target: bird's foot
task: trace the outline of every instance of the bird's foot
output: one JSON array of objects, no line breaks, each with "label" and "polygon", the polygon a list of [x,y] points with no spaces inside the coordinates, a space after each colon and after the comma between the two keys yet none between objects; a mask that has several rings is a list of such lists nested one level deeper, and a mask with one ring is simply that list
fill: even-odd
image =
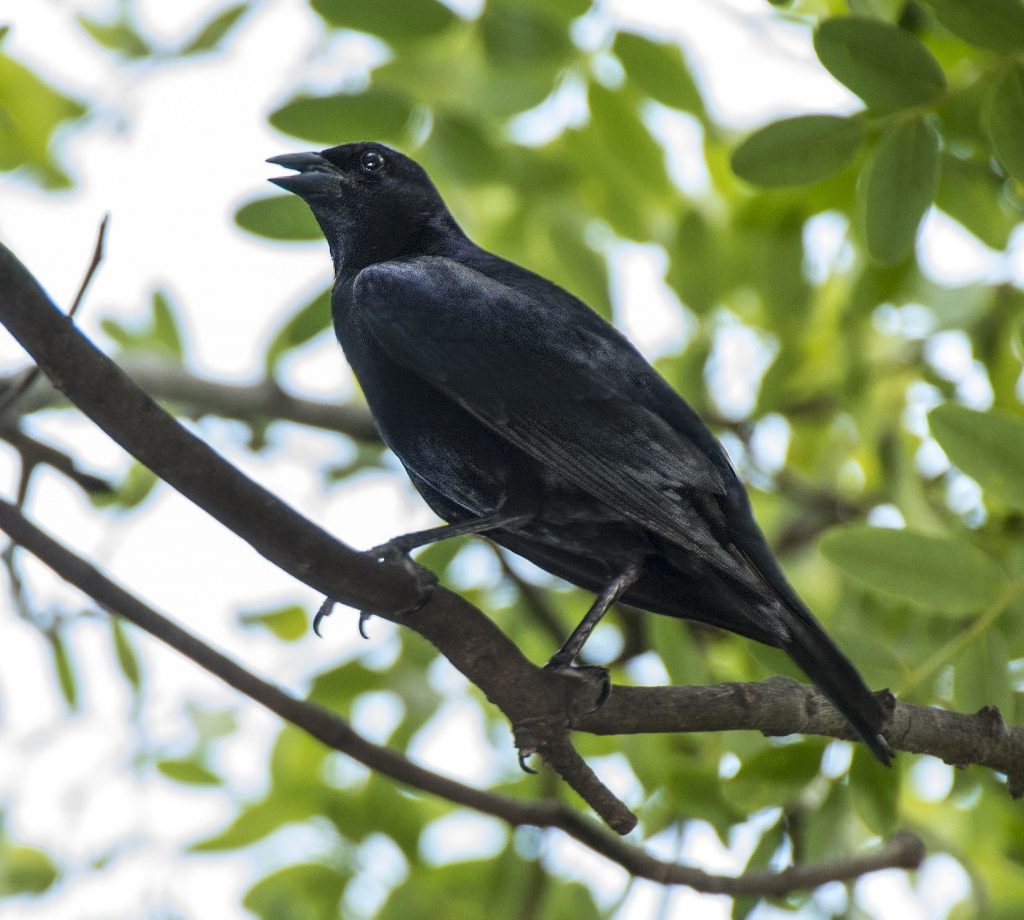
[{"label": "bird's foot", "polygon": [[548,672],[563,675],[582,682],[593,690],[593,695],[588,707],[583,714],[595,711],[601,707],[607,699],[611,691],[611,684],[608,669],[598,666],[576,666],[556,654],[542,669]]},{"label": "bird's foot", "polygon": [[[402,609],[394,612],[395,616],[401,617],[413,614],[429,602],[437,585],[437,579],[435,575],[417,564],[409,557],[407,549],[402,546],[400,540],[395,540],[370,549],[365,554],[377,562],[400,565],[416,580],[419,595],[413,603]],[[317,636],[322,636],[320,630],[324,619],[331,614],[337,601],[328,597],[323,602],[314,617],[313,629]],[[359,614],[358,631],[365,640],[369,638],[364,626],[376,611],[361,610]]]},{"label": "bird's foot", "polygon": [[[415,563],[409,555],[410,547],[405,547],[400,537],[366,551],[365,555],[369,556],[379,563],[399,565],[415,579],[419,596],[407,607],[394,612],[395,616],[402,617],[414,614],[430,601],[437,585],[437,577],[431,572]],[[364,625],[375,613],[374,611],[360,610],[359,631],[361,636],[368,638]]]}]

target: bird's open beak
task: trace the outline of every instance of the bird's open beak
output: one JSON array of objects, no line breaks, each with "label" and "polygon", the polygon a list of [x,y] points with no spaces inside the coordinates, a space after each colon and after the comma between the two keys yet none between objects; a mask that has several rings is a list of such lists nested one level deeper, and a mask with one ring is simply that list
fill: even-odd
[{"label": "bird's open beak", "polygon": [[269,181],[303,198],[317,191],[323,191],[325,179],[337,173],[335,167],[319,153],[311,152],[285,154],[269,158],[266,162],[294,170],[297,174],[271,178]]}]

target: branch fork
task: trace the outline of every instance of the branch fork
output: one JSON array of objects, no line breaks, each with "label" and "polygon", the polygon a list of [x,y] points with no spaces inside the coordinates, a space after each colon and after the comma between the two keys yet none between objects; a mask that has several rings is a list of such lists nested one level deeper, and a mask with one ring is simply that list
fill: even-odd
[{"label": "branch fork", "polygon": [[[0,319],[65,395],[137,459],[247,542],[266,559],[327,596],[363,610],[401,611],[422,596],[414,577],[400,565],[379,564],[330,536],[237,470],[155,404],[51,303],[27,269],[0,245]],[[815,690],[781,677],[753,684],[704,687],[614,687],[604,704],[593,712],[594,696],[585,680],[534,667],[490,620],[458,595],[439,587],[422,609],[409,616],[381,613],[422,635],[507,715],[520,751],[535,750],[621,835],[636,826],[636,817],[602,784],[568,740],[573,729],[608,734],[749,729],[776,736],[801,731],[840,738],[850,738],[849,727]],[[15,506],[0,501],[0,528],[105,607],[126,617],[323,742],[408,785],[520,825],[557,828],[640,877],[732,895],[776,895],[893,866],[916,867],[924,853],[917,838],[900,834],[878,849],[829,863],[730,878],[660,861],[555,801],[530,802],[473,789],[422,769],[395,752],[369,743],[343,721],[266,683],[163,618],[27,522]],[[935,755],[951,763],[974,762],[1008,775],[1011,794],[1024,793],[1024,729],[1006,726],[994,709],[968,715],[900,703],[894,707],[885,733],[895,748]]]}]

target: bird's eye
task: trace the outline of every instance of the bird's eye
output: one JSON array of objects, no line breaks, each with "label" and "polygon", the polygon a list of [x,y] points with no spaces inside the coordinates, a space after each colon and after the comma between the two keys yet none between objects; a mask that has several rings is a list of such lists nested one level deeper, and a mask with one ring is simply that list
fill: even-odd
[{"label": "bird's eye", "polygon": [[367,173],[374,173],[379,171],[385,166],[385,158],[381,153],[375,150],[367,150],[362,153],[360,157],[360,166],[363,171]]}]

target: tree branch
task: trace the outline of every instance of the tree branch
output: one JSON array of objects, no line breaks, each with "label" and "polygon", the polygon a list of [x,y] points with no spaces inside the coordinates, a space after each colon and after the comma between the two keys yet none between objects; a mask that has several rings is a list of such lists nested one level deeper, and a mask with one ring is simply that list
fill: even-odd
[{"label": "tree branch", "polygon": [[[0,318],[65,394],[104,430],[164,480],[239,535],[271,562],[329,597],[402,623],[428,640],[509,718],[517,737],[530,730],[534,748],[552,755],[567,782],[588,797],[588,803],[620,830],[628,829],[619,803],[593,791],[590,774],[581,761],[557,756],[567,732],[575,725],[590,731],[706,730],[747,727],[778,735],[807,730],[848,738],[846,726],[812,688],[769,682],[744,688],[616,688],[607,703],[594,715],[584,717],[579,681],[535,668],[481,612],[450,591],[438,589],[428,604],[407,618],[390,612],[405,609],[418,597],[415,577],[401,565],[383,564],[340,543],[234,468],[162,410],[101,353],[48,300],[29,273],[7,250],[0,247]],[[897,707],[891,743],[894,747],[937,754],[959,763],[982,762],[1011,776],[1011,792],[1021,790],[1020,729],[994,731],[993,720],[975,721],[956,747],[942,713]],[[744,706],[762,700],[756,687],[768,687],[772,694],[757,710],[761,719],[753,722]],[[696,712],[712,718],[720,711],[719,723],[687,729],[686,722]],[[924,730],[928,719],[939,719],[932,730]]]},{"label": "tree branch", "polygon": [[[535,735],[539,752],[560,751],[559,739],[568,734],[570,714],[579,709],[580,682],[564,675],[537,671],[489,619],[454,593],[439,588],[413,618],[394,613],[415,607],[421,601],[418,579],[407,565],[382,563],[375,554],[358,553],[325,532],[235,468],[158,406],[76,328],[72,320],[55,307],[26,268],[0,244],[0,319],[58,388],[111,437],[167,483],[234,532],[275,565],[332,599],[406,623],[428,640],[505,713],[514,727],[529,719],[548,728],[547,736]],[[565,780],[579,792],[595,792],[588,803],[622,833],[628,832],[637,821],[597,780],[582,761],[562,757],[553,762]]]},{"label": "tree branch", "polygon": [[[924,855],[923,845],[915,836],[902,832],[874,851],[834,861],[788,868],[780,872],[758,872],[736,877],[713,875],[694,868],[659,860],[638,847],[627,844],[562,804],[553,800],[526,801],[509,796],[478,790],[419,767],[397,752],[367,741],[342,719],[309,702],[299,700],[274,685],[259,678],[147,606],[26,520],[14,505],[0,500],[0,528],[69,582],[112,613],[126,618],[235,688],[330,747],[348,755],[373,770],[409,786],[506,821],[511,825],[558,829],[640,877],[667,884],[686,885],[703,892],[740,896],[778,896],[832,882],[849,880],[883,868],[917,868]],[[567,744],[563,756],[579,757]]]},{"label": "tree branch", "polygon": [[[299,398],[289,394],[269,378],[252,384],[227,384],[193,374],[180,365],[154,354],[143,356],[128,354],[121,359],[119,365],[136,384],[155,399],[175,405],[191,418],[213,415],[251,423],[269,419],[278,419],[340,433],[362,443],[381,444],[372,418],[367,409],[359,405],[346,405]],[[47,378],[35,379],[16,405],[19,414],[27,414],[64,402],[62,395]],[[19,371],[0,378],[0,404],[4,404],[25,378],[27,371]]]},{"label": "tree branch", "polygon": [[28,436],[20,428],[0,426],[0,438],[8,443],[19,453],[24,470],[30,473],[36,466],[44,464],[61,473],[72,481],[87,494],[103,494],[113,492],[113,486],[105,480],[79,469],[74,459],[62,451]]},{"label": "tree branch", "polygon": [[[681,687],[615,687],[601,708],[572,722],[573,729],[603,735],[643,733],[755,730],[772,737],[797,733],[856,740],[847,722],[816,688],[779,675],[760,682]],[[959,768],[972,763],[1007,775],[1010,796],[1018,798],[1024,795],[1024,728],[1006,726],[995,707],[985,707],[975,714],[964,714],[921,705],[898,703],[886,690],[879,695],[890,714],[884,733],[893,749],[931,755]]]}]

